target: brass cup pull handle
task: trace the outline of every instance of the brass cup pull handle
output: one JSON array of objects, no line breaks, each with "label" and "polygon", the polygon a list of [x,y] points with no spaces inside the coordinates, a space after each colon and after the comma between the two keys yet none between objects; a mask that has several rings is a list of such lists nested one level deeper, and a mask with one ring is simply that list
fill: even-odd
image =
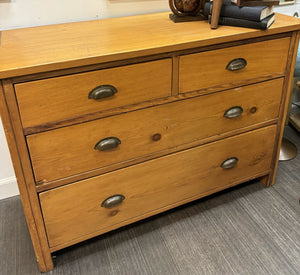
[{"label": "brass cup pull handle", "polygon": [[238,162],[238,158],[234,157],[232,157],[227,159],[221,164],[221,167],[224,169],[230,169],[234,168],[237,164]]},{"label": "brass cup pull handle", "polygon": [[235,71],[240,70],[246,67],[247,63],[247,61],[243,58],[237,58],[230,61],[226,67],[227,70],[231,71]]},{"label": "brass cup pull handle", "polygon": [[117,93],[117,89],[114,86],[110,85],[102,85],[95,88],[89,93],[88,98],[91,99],[97,100],[100,99],[112,96],[116,93]]},{"label": "brass cup pull handle", "polygon": [[95,150],[98,150],[103,151],[113,149],[118,147],[121,142],[119,138],[115,137],[108,137],[99,141],[94,147]]},{"label": "brass cup pull handle", "polygon": [[243,112],[243,108],[240,106],[236,106],[232,107],[225,111],[224,116],[225,117],[229,119],[235,118],[241,116],[241,115]]},{"label": "brass cup pull handle", "polygon": [[107,208],[111,208],[118,205],[122,203],[125,198],[126,197],[120,194],[116,194],[118,195],[113,195],[107,198],[102,202],[101,207]]}]

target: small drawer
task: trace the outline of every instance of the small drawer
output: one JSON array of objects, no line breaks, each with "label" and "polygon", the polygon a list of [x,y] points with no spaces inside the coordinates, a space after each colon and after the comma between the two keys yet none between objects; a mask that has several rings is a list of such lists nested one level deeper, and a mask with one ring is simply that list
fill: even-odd
[{"label": "small drawer", "polygon": [[279,39],[271,40],[238,46],[187,55],[180,57],[179,80],[179,85],[180,93],[184,93],[208,88],[220,85],[224,85],[236,82],[239,82],[264,76],[270,76],[273,74],[284,74],[285,72],[290,38],[283,38]]},{"label": "small drawer", "polygon": [[278,114],[282,90],[283,79],[277,79],[253,85],[246,86],[222,92],[185,100],[115,116],[28,136],[27,141],[32,162],[35,176],[37,182],[47,182],[118,163],[139,158],[156,152],[227,132],[277,118]]},{"label": "small drawer", "polygon": [[14,85],[19,107],[23,128],[32,127],[49,122],[53,122],[119,107],[120,107],[158,98],[171,96],[171,77],[172,63],[171,59],[155,61],[113,68],[40,80],[23,83]]},{"label": "small drawer", "polygon": [[66,246],[70,243],[74,243],[78,239],[82,240],[130,223],[138,217],[142,218],[165,210],[188,201],[210,194],[269,171],[273,152],[276,130],[276,126],[270,126],[258,130],[166,156],[79,182],[40,193],[40,201],[50,247],[55,249],[56,246]]}]

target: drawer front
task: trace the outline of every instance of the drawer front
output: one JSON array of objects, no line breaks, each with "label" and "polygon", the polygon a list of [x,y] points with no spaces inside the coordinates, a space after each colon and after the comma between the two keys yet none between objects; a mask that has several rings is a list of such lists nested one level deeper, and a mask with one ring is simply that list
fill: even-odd
[{"label": "drawer front", "polygon": [[162,211],[172,207],[172,204],[191,198],[197,198],[212,193],[269,170],[271,161],[276,130],[276,125],[250,132],[209,144],[183,151],[116,171],[72,184],[47,191],[40,194],[40,200],[50,247],[54,247],[74,240],[85,235],[94,234],[98,231],[104,232],[120,226],[119,223],[131,223],[130,219],[146,214],[150,216],[152,211]]},{"label": "drawer front", "polygon": [[[156,152],[227,132],[254,124],[273,119],[278,116],[283,80],[282,78],[257,84],[191,99],[185,100],[102,119],[33,135],[27,137],[28,144],[34,171],[37,182],[46,182],[99,168],[120,162],[137,158]],[[98,149],[94,149],[98,142]],[[234,115],[229,119],[227,116]]]},{"label": "drawer front", "polygon": [[[179,77],[180,93],[184,93],[188,92],[231,83],[238,82],[263,76],[268,76],[277,73],[284,74],[286,67],[287,57],[290,38],[284,38],[280,39],[272,40],[239,46],[193,54],[182,56],[180,58],[180,70]],[[245,68],[242,60],[236,60],[243,58],[247,63]],[[229,64],[231,64],[228,69],[226,69]]]},{"label": "drawer front", "polygon": [[[163,97],[171,96],[171,76],[172,64],[171,59],[169,59],[155,61],[89,72],[35,81],[18,84],[15,85],[15,89],[19,107],[22,123],[24,128],[31,127],[49,122],[53,122],[101,111]],[[103,85],[110,85],[116,88],[116,90],[109,86],[101,87],[96,90],[93,89]],[[90,92],[94,90],[93,93],[89,97]],[[100,99],[94,99],[94,97],[100,97]]]}]

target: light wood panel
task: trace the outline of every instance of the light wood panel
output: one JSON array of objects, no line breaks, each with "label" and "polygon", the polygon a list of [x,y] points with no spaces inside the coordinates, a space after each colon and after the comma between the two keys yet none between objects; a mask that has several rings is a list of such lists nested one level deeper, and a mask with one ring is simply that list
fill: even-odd
[{"label": "light wood panel", "polygon": [[[41,193],[40,198],[42,208],[50,246],[54,247],[82,236],[126,220],[130,223],[130,219],[148,212],[208,191],[221,188],[240,178],[268,170],[270,166],[276,129],[276,126],[271,126],[256,131],[174,154],[94,178]],[[107,198],[116,194],[121,194],[125,196],[125,200],[119,205],[108,209],[101,207],[101,203]],[[220,167],[223,161],[231,157],[237,157],[239,161],[236,167],[228,170]]]},{"label": "light wood panel", "polygon": [[[29,148],[36,180],[42,183],[107,166],[113,164],[141,157],[156,152],[209,137],[277,118],[279,109],[283,82],[282,78],[218,93],[146,109],[122,115],[99,120],[38,134],[26,137]],[[118,137],[122,143],[115,149],[104,151],[94,150],[94,146],[99,141],[108,137]],[[243,112],[240,117],[229,119],[224,117],[225,111],[234,106],[242,106]],[[155,134],[161,134],[161,139],[157,141],[152,140]]]},{"label": "light wood panel", "polygon": [[[240,82],[244,80],[276,73],[285,73],[290,38],[282,38],[280,39],[271,40],[222,49],[183,56],[180,57],[179,90],[180,93],[184,93],[211,87],[227,83]],[[234,71],[226,70],[227,65],[233,60],[238,58],[242,58],[246,60],[247,64],[245,68]]]},{"label": "light wood panel", "polygon": [[279,33],[271,35],[266,36],[256,37],[250,38],[246,40],[239,40],[227,42],[219,44],[211,44],[211,45],[189,48],[171,52],[166,52],[157,54],[149,55],[142,56],[108,62],[99,63],[63,69],[52,71],[43,72],[39,72],[32,74],[13,77],[11,78],[14,83],[18,83],[49,78],[66,75],[85,72],[116,67],[121,66],[134,64],[168,58],[172,58],[179,55],[197,53],[200,51],[214,50],[229,47],[242,45],[246,43],[252,43],[269,40],[287,37],[291,37],[292,32],[288,32],[286,33]]},{"label": "light wood panel", "polygon": [[81,22],[13,30],[2,31],[0,53],[0,78],[6,78],[15,76],[68,68],[143,56],[215,44],[256,37],[260,37],[299,29],[300,23],[298,19],[276,13],[275,21],[268,31],[225,26],[221,26],[216,30],[211,30],[207,21],[189,22],[176,24],[169,20],[169,12],[118,18]]},{"label": "light wood panel", "polygon": [[[153,99],[171,96],[171,85],[172,63],[172,59],[165,59],[156,61],[137,64],[89,72],[22,83],[15,85],[15,89],[19,107],[23,128],[30,127],[49,122],[54,122],[85,115],[90,113],[101,112],[118,107],[134,104]],[[113,96],[96,100],[88,98],[89,93],[95,88],[101,85],[112,85],[118,90]]]},{"label": "light wood panel", "polygon": [[217,86],[211,87],[192,92],[180,94],[174,96],[152,100],[130,105],[115,108],[81,116],[60,121],[51,122],[39,125],[32,127],[28,127],[23,129],[24,135],[29,135],[59,128],[85,122],[91,121],[97,119],[130,112],[150,107],[158,106],[160,105],[178,101],[184,99],[193,98],[202,95],[213,93],[219,91],[226,90],[241,86],[258,83],[264,81],[277,78],[284,77],[284,73],[275,73],[277,74],[268,75],[261,77],[249,79],[243,81],[231,83],[222,84]]},{"label": "light wood panel", "polygon": [[277,124],[278,122],[278,118],[270,120],[264,122],[241,128],[214,136],[198,140],[194,140],[193,142],[181,145],[152,153],[144,156],[121,162],[116,163],[108,166],[102,167],[89,171],[84,172],[79,174],[75,174],[68,177],[62,178],[48,182],[37,182],[36,188],[37,192],[41,192],[45,191],[81,180],[95,176],[113,171],[118,169],[123,168],[146,161],[154,159],[161,156],[192,148],[198,146],[206,144],[225,138],[231,137],[242,133],[252,131],[264,127]]}]

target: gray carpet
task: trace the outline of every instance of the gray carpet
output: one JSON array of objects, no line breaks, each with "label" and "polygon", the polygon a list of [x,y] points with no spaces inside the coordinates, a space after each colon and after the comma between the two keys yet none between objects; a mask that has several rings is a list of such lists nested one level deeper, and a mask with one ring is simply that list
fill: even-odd
[{"label": "gray carpet", "polygon": [[[50,274],[74,275],[107,274],[237,274],[300,274],[300,207],[299,203],[300,191],[300,153],[297,158],[291,161],[280,163],[275,187],[265,188],[258,182],[251,182],[200,200],[126,227],[63,250],[56,253],[55,268]],[[0,275],[29,275],[39,274],[34,255],[19,196],[0,201]],[[300,148],[300,135],[288,127],[285,134]]]}]

